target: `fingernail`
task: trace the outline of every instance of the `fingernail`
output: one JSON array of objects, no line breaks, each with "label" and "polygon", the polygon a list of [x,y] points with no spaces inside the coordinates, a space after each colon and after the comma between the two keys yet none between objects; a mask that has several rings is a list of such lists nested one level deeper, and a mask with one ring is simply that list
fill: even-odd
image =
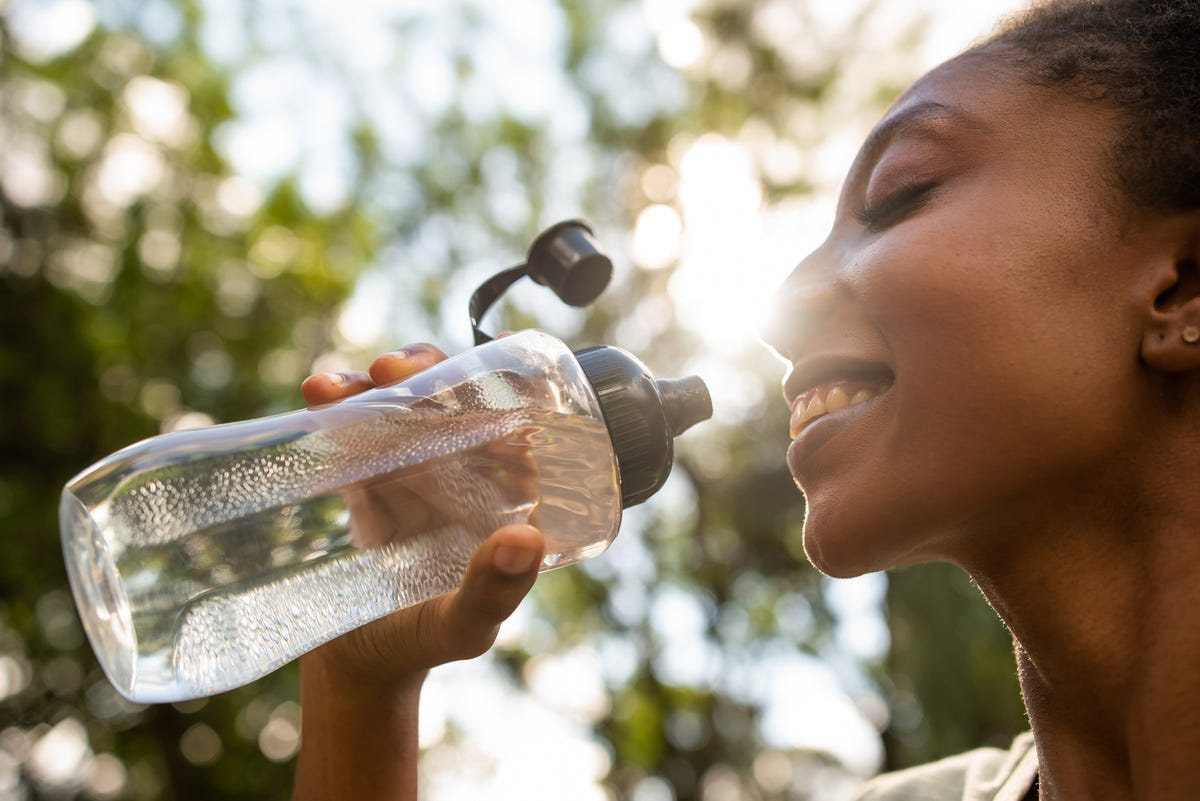
[{"label": "fingernail", "polygon": [[389,354],[392,358],[399,359],[407,359],[410,355],[408,351],[403,349],[393,351]]},{"label": "fingernail", "polygon": [[346,383],[347,377],[341,373],[325,373],[330,383],[336,386],[340,386]]},{"label": "fingernail", "polygon": [[501,545],[496,548],[493,554],[493,565],[502,572],[511,575],[518,575],[526,573],[533,568],[539,557],[538,553],[529,549],[512,546]]}]

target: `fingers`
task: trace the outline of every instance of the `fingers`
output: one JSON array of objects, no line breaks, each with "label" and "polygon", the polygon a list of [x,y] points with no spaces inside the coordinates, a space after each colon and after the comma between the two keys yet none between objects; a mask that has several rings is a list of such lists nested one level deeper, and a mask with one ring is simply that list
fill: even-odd
[{"label": "fingers", "polygon": [[446,354],[435,346],[425,343],[415,343],[402,349],[381,355],[371,365],[368,373],[357,371],[315,374],[305,379],[301,385],[302,396],[309,407],[331,403],[362,392],[375,386],[399,382],[447,358]]},{"label": "fingers", "polygon": [[323,373],[310,376],[301,383],[302,396],[310,407],[334,402],[369,389],[374,385],[370,377],[365,373],[358,371],[337,373]]},{"label": "fingers", "polygon": [[511,615],[534,584],[544,554],[545,544],[542,533],[529,525],[510,525],[500,529],[485,541],[473,556],[462,586],[457,592],[444,598],[443,618],[437,624],[441,650],[446,661],[482,655],[493,644],[500,624]]},{"label": "fingers", "polygon": [[373,361],[369,368],[370,378],[378,385],[388,384],[401,381],[446,359],[446,354],[435,346],[425,343],[417,343],[406,346],[400,350],[381,355]]}]

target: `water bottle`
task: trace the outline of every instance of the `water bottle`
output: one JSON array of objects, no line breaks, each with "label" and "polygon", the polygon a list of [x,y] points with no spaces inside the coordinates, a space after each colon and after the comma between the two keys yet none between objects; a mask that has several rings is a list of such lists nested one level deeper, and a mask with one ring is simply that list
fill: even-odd
[{"label": "water bottle", "polygon": [[394,385],[379,387],[330,405],[271,417],[162,435],[125,448],[85,470],[65,485],[59,519],[70,583],[89,639],[109,680],[125,697],[138,702],[168,702],[206,696],[248,683],[342,633],[458,587],[472,552],[494,529],[509,523],[533,523],[548,536],[542,569],[571,564],[604,551],[616,535],[623,508],[642,501],[662,486],[673,461],[673,437],[712,414],[708,392],[698,377],[656,382],[637,359],[620,349],[603,346],[574,353],[557,338],[539,331],[526,331],[481,345]]}]

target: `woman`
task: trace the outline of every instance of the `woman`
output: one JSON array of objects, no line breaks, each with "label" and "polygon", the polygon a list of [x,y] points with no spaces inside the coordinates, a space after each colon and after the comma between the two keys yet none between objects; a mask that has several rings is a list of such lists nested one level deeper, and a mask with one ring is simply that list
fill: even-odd
[{"label": "woman", "polygon": [[[865,791],[868,799],[1200,799],[1200,591],[1200,425],[1200,69],[1194,67],[1200,34],[1200,2],[1072,1],[1040,6],[982,44],[924,76],[895,103],[865,143],[846,181],[831,236],[795,269],[780,291],[769,343],[792,364],[784,389],[793,411],[788,463],[808,501],[805,546],[814,564],[830,575],[846,576],[924,561],[950,561],[968,570],[1012,632],[1033,739],[1019,738],[1010,753],[988,750],[878,780]],[[482,652],[533,581],[542,541],[533,528],[500,529],[477,553],[462,591],[354,633],[303,658],[304,740],[297,777],[297,797],[415,797],[417,694],[427,667]],[[327,402],[410,374],[444,357],[427,345],[377,359],[369,375],[313,376],[303,386],[309,403]]]}]

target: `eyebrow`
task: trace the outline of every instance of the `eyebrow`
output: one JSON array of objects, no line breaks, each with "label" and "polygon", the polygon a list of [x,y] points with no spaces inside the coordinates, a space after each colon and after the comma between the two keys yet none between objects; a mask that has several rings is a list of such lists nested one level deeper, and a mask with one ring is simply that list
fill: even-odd
[{"label": "eyebrow", "polygon": [[939,120],[951,121],[977,131],[988,131],[988,126],[979,120],[956,107],[931,101],[926,101],[906,108],[888,117],[873,130],[862,146],[863,161],[869,163],[893,140],[902,135],[925,128],[930,121]]}]

